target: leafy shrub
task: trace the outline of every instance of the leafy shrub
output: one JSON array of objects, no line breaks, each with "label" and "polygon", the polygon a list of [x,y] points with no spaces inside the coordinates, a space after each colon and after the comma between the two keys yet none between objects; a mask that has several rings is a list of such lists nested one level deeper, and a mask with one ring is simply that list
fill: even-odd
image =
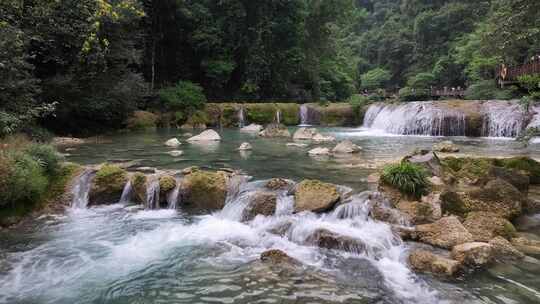
[{"label": "leafy shrub", "polygon": [[145,111],[136,111],[128,118],[127,125],[128,129],[133,130],[142,130],[155,129],[157,125],[158,116],[152,113]]},{"label": "leafy shrub", "polygon": [[419,89],[428,89],[435,84],[436,80],[434,75],[431,73],[420,73],[410,78],[409,78],[407,82],[407,86],[412,88]]},{"label": "leafy shrub", "polygon": [[176,111],[182,111],[188,115],[203,108],[206,101],[206,97],[201,86],[188,81],[181,81],[175,86],[162,89],[159,92],[159,97],[162,102],[169,110]]},{"label": "leafy shrub", "polygon": [[208,117],[207,113],[203,111],[196,111],[187,119],[186,123],[193,126],[202,125],[206,125],[208,124],[210,120]]},{"label": "leafy shrub", "polygon": [[425,171],[422,167],[408,162],[404,161],[398,164],[388,165],[384,167],[381,177],[382,182],[399,190],[400,192],[412,195],[418,197],[427,193],[430,185]]},{"label": "leafy shrub", "polygon": [[54,137],[54,134],[48,130],[42,127],[35,125],[30,125],[23,128],[22,128],[21,132],[25,134],[33,141],[42,143],[46,143],[51,142]]},{"label": "leafy shrub", "polygon": [[429,89],[417,89],[410,87],[405,87],[399,90],[399,99],[402,101],[418,101],[429,100],[431,97],[431,93]]},{"label": "leafy shrub", "polygon": [[392,76],[389,71],[381,68],[375,68],[361,75],[361,88],[371,90],[385,88]]},{"label": "leafy shrub", "polygon": [[465,99],[472,100],[478,100],[501,99],[511,99],[514,95],[511,89],[502,90],[497,87],[496,83],[492,80],[483,80],[473,84],[466,90],[465,95]]},{"label": "leafy shrub", "polygon": [[36,161],[45,171],[49,176],[53,176],[57,174],[60,166],[60,162],[61,158],[53,147],[49,145],[37,144],[32,144],[25,152]]}]

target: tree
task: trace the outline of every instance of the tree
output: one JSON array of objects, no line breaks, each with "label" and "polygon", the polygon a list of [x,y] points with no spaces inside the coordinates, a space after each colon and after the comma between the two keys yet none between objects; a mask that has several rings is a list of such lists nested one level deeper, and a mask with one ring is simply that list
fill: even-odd
[{"label": "tree", "polygon": [[391,75],[389,71],[381,68],[376,68],[365,73],[361,75],[361,82],[362,88],[369,90],[384,89],[387,85],[391,78]]}]

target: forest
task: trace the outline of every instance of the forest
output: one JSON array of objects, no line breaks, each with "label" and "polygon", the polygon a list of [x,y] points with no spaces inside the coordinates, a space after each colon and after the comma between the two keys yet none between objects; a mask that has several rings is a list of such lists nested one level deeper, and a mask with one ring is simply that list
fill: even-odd
[{"label": "forest", "polygon": [[279,102],[331,102],[352,100],[361,92],[370,92],[370,99],[385,98],[381,92],[398,92],[408,100],[421,100],[428,87],[466,87],[469,99],[509,99],[524,93],[518,88],[496,89],[495,69],[503,63],[510,66],[530,61],[540,51],[540,2],[527,0],[219,0],[2,0],[0,8],[0,136],[21,131],[37,137],[49,131],[60,134],[92,134],[123,128],[130,113],[137,110],[176,111],[184,114],[184,118],[207,101]]}]

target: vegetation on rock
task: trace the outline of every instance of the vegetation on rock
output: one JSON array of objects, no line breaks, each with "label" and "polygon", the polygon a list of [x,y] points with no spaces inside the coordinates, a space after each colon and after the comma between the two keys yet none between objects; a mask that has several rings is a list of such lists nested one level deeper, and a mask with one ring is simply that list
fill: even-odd
[{"label": "vegetation on rock", "polygon": [[381,176],[381,181],[390,186],[394,187],[404,193],[418,197],[424,194],[429,190],[430,184],[427,178],[427,175],[423,167],[411,163],[406,161],[404,161],[397,164],[388,165],[383,168]]}]

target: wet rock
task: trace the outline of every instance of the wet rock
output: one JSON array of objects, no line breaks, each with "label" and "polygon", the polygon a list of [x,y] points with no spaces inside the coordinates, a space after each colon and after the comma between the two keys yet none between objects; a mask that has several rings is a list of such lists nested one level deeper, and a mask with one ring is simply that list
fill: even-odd
[{"label": "wet rock", "polygon": [[315,135],[317,134],[317,130],[312,128],[299,128],[294,134],[293,136],[293,140],[312,140]]},{"label": "wet rock", "polygon": [[108,204],[113,204],[118,202],[123,191],[124,187],[128,180],[128,173],[123,169],[114,165],[105,164],[97,171],[92,183],[92,185],[89,194],[89,205]]},{"label": "wet rock", "polygon": [[340,197],[337,187],[335,185],[315,180],[305,180],[297,185],[294,196],[295,196],[294,211],[297,212],[307,211],[318,212],[323,212],[331,209],[339,201]]},{"label": "wet rock", "polygon": [[197,166],[192,166],[185,168],[181,170],[181,173],[184,175],[188,175],[192,173],[200,170],[201,169]]},{"label": "wet rock", "polygon": [[317,133],[317,134],[313,136],[312,140],[318,142],[331,142],[336,140],[335,137],[329,136],[325,136],[319,133]]},{"label": "wet rock", "polygon": [[337,145],[332,150],[333,153],[342,154],[349,154],[361,152],[362,148],[354,144],[350,141],[346,140],[341,142]]},{"label": "wet rock", "polygon": [[326,229],[317,229],[306,239],[306,243],[318,246],[319,247],[329,249],[339,250],[356,253],[364,253],[366,250],[366,246],[361,240],[357,239],[347,236],[341,235]]},{"label": "wet rock", "polygon": [[134,171],[146,174],[153,174],[157,172],[156,168],[150,167],[137,167],[132,170]]},{"label": "wet rock", "polygon": [[439,275],[453,276],[459,271],[460,265],[458,261],[446,258],[435,254],[429,251],[425,250],[418,249],[411,252],[408,260],[409,264],[415,272],[431,273]]},{"label": "wet rock", "polygon": [[252,150],[252,145],[250,143],[246,142],[245,142],[241,144],[238,149],[240,151],[247,151]]},{"label": "wet rock", "polygon": [[417,225],[411,236],[412,239],[439,247],[449,249],[457,245],[474,241],[473,237],[461,223],[457,217],[452,216],[448,217],[445,217],[433,223],[429,224]]},{"label": "wet rock", "polygon": [[318,156],[325,155],[330,155],[330,150],[328,148],[318,147],[308,151],[309,156],[310,155]]},{"label": "wet rock", "polygon": [[183,155],[184,153],[183,151],[179,150],[172,150],[174,151],[169,151],[168,154],[174,157],[178,157]]},{"label": "wet rock", "polygon": [[426,154],[419,153],[408,156],[403,159],[411,163],[419,165],[425,168],[431,175],[438,176],[442,176],[442,168],[441,163],[438,157],[435,153],[431,152],[424,153]]},{"label": "wet rock", "polygon": [[136,202],[141,203],[142,203],[146,202],[147,192],[147,177],[143,174],[139,172],[136,172],[131,178],[131,182],[134,194],[134,198]]},{"label": "wet rock", "polygon": [[291,147],[303,148],[308,146],[307,144],[297,143],[287,143],[286,146]]},{"label": "wet rock", "polygon": [[511,239],[515,234],[516,230],[512,223],[505,219],[497,216],[497,214],[486,212],[472,212],[468,214],[466,219],[463,224],[472,235],[475,241],[482,242],[487,242],[496,237],[501,236],[507,239]]},{"label": "wet rock", "polygon": [[483,266],[493,261],[493,252],[492,247],[488,243],[476,242],[466,243],[457,245],[452,248],[451,257],[457,261],[461,264],[474,267],[478,267]]},{"label": "wet rock", "polygon": [[263,130],[263,126],[256,124],[251,124],[249,125],[244,127],[240,129],[241,132],[258,133]]},{"label": "wet rock", "polygon": [[292,265],[299,264],[299,262],[293,258],[291,257],[281,250],[275,249],[271,249],[273,250],[268,250],[262,253],[260,257],[261,261],[266,263],[270,263],[275,265],[282,264]]},{"label": "wet rock", "polygon": [[205,142],[220,141],[221,139],[220,135],[215,131],[210,129],[211,130],[206,130],[201,133],[198,135],[187,139],[187,141],[192,142]]},{"label": "wet rock", "polygon": [[258,134],[262,137],[270,138],[285,137],[291,137],[291,135],[287,127],[281,124],[270,124],[262,131]]},{"label": "wet rock", "polygon": [[166,146],[173,147],[177,147],[181,145],[181,143],[177,138],[174,138],[167,140],[165,143]]},{"label": "wet rock", "polygon": [[265,188],[272,190],[286,190],[290,189],[293,185],[293,182],[286,179],[280,178],[274,178],[270,180],[265,184]]},{"label": "wet rock", "polygon": [[225,172],[194,171],[184,177],[182,185],[182,200],[185,204],[206,210],[219,210],[224,207],[227,194],[227,184],[228,178]]},{"label": "wet rock", "polygon": [[270,216],[274,215],[276,210],[277,202],[277,197],[275,193],[259,191],[253,195],[248,205],[244,211],[242,221],[248,221],[253,220],[257,215]]},{"label": "wet rock", "polygon": [[438,143],[433,146],[433,151],[437,152],[448,153],[455,153],[460,151],[459,147],[456,145],[451,141],[444,141],[439,143]]},{"label": "wet rock", "polygon": [[427,196],[422,197],[421,202],[415,201],[402,200],[397,204],[396,208],[407,215],[409,218],[411,223],[415,224],[430,223],[435,221],[441,218],[442,214],[441,209],[440,194],[436,193],[432,193]]},{"label": "wet rock", "polygon": [[517,237],[519,238],[515,238],[511,239],[511,243],[516,249],[525,254],[530,255],[536,256],[540,256],[540,241],[531,240],[523,237]]},{"label": "wet rock", "polygon": [[164,198],[166,194],[176,188],[177,184],[176,179],[171,176],[166,175],[159,177],[160,195],[160,197]]},{"label": "wet rock", "polygon": [[489,241],[489,243],[492,247],[494,257],[497,261],[516,260],[522,259],[526,256],[516,249],[509,241],[502,237],[498,236]]}]

